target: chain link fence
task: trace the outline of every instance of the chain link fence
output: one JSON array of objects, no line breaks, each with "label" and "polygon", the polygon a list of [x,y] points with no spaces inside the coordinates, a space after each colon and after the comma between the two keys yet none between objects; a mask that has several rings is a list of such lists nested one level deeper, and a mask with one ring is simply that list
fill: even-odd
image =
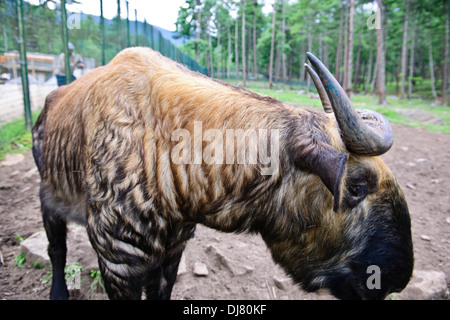
[{"label": "chain link fence", "polygon": [[[42,108],[46,96],[60,84],[70,82],[96,67],[106,64],[122,49],[132,46],[146,46],[158,51],[162,54],[185,65],[192,70],[205,74],[207,70],[181,51],[178,46],[184,39],[176,39],[173,32],[154,26],[142,17],[146,14],[131,7],[127,0],[94,0],[82,5],[76,1],[16,0],[0,0],[0,19],[1,23],[0,44],[0,125],[15,118],[24,117],[27,129],[32,127],[32,112]],[[69,69],[74,72],[64,72]],[[73,51],[70,55],[69,50]]]}]

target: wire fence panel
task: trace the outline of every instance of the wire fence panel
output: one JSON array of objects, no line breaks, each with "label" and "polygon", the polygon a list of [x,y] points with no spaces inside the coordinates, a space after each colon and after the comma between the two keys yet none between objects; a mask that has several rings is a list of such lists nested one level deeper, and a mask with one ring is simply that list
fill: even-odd
[{"label": "wire fence panel", "polygon": [[[19,117],[25,117],[27,126],[31,127],[31,114],[28,110],[34,111],[43,107],[46,94],[58,86],[72,81],[94,68],[106,64],[120,51],[129,46],[144,46],[149,47],[197,72],[207,74],[207,69],[182,52],[177,46],[182,41],[173,38],[174,33],[155,26],[143,18],[145,12],[140,12],[125,0],[106,0],[84,1],[78,4],[71,0],[51,1],[29,0],[0,0],[0,19],[1,23],[0,42],[0,124]],[[27,73],[29,77],[22,76],[22,70]],[[23,91],[23,97],[18,97],[19,91]],[[65,14],[63,8],[64,2],[66,10]]]}]

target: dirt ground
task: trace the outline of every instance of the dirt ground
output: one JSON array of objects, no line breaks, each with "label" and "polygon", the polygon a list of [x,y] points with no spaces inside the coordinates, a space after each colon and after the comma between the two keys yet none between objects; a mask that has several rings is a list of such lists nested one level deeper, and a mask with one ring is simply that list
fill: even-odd
[{"label": "dirt ground", "polygon": [[[226,234],[199,226],[194,239],[190,240],[184,255],[182,269],[172,295],[172,299],[328,299],[332,297],[302,292],[298,287],[292,285],[281,269],[273,263],[264,242],[257,236]],[[415,268],[422,270],[434,270],[448,272],[450,259],[450,135],[433,133],[421,129],[393,124],[396,139],[393,147],[383,158],[397,177],[407,198],[412,220],[412,228],[415,256]],[[43,230],[38,195],[39,178],[30,152],[26,152],[23,160],[15,165],[0,167],[0,299],[48,299],[50,285],[41,282],[51,271],[49,267],[38,269],[26,262],[24,268],[15,267],[16,258],[19,254],[19,241],[17,235],[25,239],[37,231]],[[91,269],[86,267],[82,274],[82,289],[72,292],[72,299],[88,299],[92,297],[88,293],[92,280],[89,275]],[[201,276],[194,275],[193,269],[206,266],[208,274]],[[105,299],[106,295],[99,289],[92,299]]]}]

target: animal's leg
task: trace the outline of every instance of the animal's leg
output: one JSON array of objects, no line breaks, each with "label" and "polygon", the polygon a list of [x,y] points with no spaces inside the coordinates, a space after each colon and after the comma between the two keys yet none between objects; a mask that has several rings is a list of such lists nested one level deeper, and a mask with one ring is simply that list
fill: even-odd
[{"label": "animal's leg", "polygon": [[146,288],[145,286],[147,299],[164,300],[170,299],[173,287],[176,281],[180,261],[187,242],[191,238],[193,237],[195,229],[195,225],[188,225],[172,231],[169,235],[166,247],[166,255],[161,264],[157,267],[149,271]]},{"label": "animal's leg", "polygon": [[165,258],[162,264],[151,272],[150,272],[148,281],[145,289],[146,291],[146,298],[149,300],[169,300],[171,296],[172,290],[176,280],[178,270],[179,262],[180,262],[183,250],[179,250],[179,251]]},{"label": "animal's leg", "polygon": [[[133,246],[117,238],[118,234],[113,230],[118,230],[118,227],[114,225],[113,209],[109,208],[99,208],[92,204],[88,204],[87,232],[93,248],[97,253],[99,265],[106,292],[110,300],[140,300],[142,293],[142,283],[141,270],[146,270],[142,265],[142,259],[133,255],[133,251],[139,252]],[[109,219],[103,218],[102,214],[110,214]]]},{"label": "animal's leg", "polygon": [[66,246],[66,221],[59,216],[54,208],[52,208],[50,198],[47,197],[45,189],[42,186],[40,192],[42,214],[44,227],[45,228],[49,243],[48,248],[48,253],[51,261],[53,272],[51,289],[50,294],[50,299],[55,300],[67,300],[69,295],[67,288],[64,271],[66,260],[67,247]]},{"label": "animal's leg", "polygon": [[109,299],[114,300],[140,300],[142,295],[142,287],[139,281],[130,276],[126,270],[133,267],[123,264],[117,263],[113,263],[103,258],[99,257],[99,265],[106,292],[107,292]]}]

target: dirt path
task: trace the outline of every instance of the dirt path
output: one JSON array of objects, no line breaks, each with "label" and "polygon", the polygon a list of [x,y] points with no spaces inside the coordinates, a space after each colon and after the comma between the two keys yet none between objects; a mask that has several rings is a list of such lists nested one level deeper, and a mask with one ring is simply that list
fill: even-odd
[{"label": "dirt path", "polygon": [[[190,241],[185,252],[184,264],[185,272],[179,276],[172,295],[172,299],[322,299],[331,297],[305,293],[291,284],[279,267],[275,266],[261,238],[256,236],[225,234],[200,226],[197,231],[195,238]],[[450,264],[450,135],[431,133],[422,129],[413,128],[394,124],[395,140],[394,147],[383,157],[398,179],[406,195],[412,218],[412,226],[415,256],[415,268],[422,270],[435,270],[448,272]],[[0,299],[47,299],[49,292],[49,284],[43,284],[42,279],[49,274],[50,268],[37,269],[26,263],[24,268],[15,267],[15,259],[19,253],[19,243],[17,235],[26,238],[42,228],[38,195],[38,186],[39,178],[30,152],[27,152],[23,161],[11,166],[0,167],[0,248],[2,261],[0,265]],[[82,287],[78,295],[72,295],[77,299],[89,299],[88,290],[92,281],[89,276],[90,270],[83,270],[82,275]],[[192,270],[203,263],[209,272],[207,276],[194,276]],[[98,292],[93,299],[103,299],[107,296]]]}]

